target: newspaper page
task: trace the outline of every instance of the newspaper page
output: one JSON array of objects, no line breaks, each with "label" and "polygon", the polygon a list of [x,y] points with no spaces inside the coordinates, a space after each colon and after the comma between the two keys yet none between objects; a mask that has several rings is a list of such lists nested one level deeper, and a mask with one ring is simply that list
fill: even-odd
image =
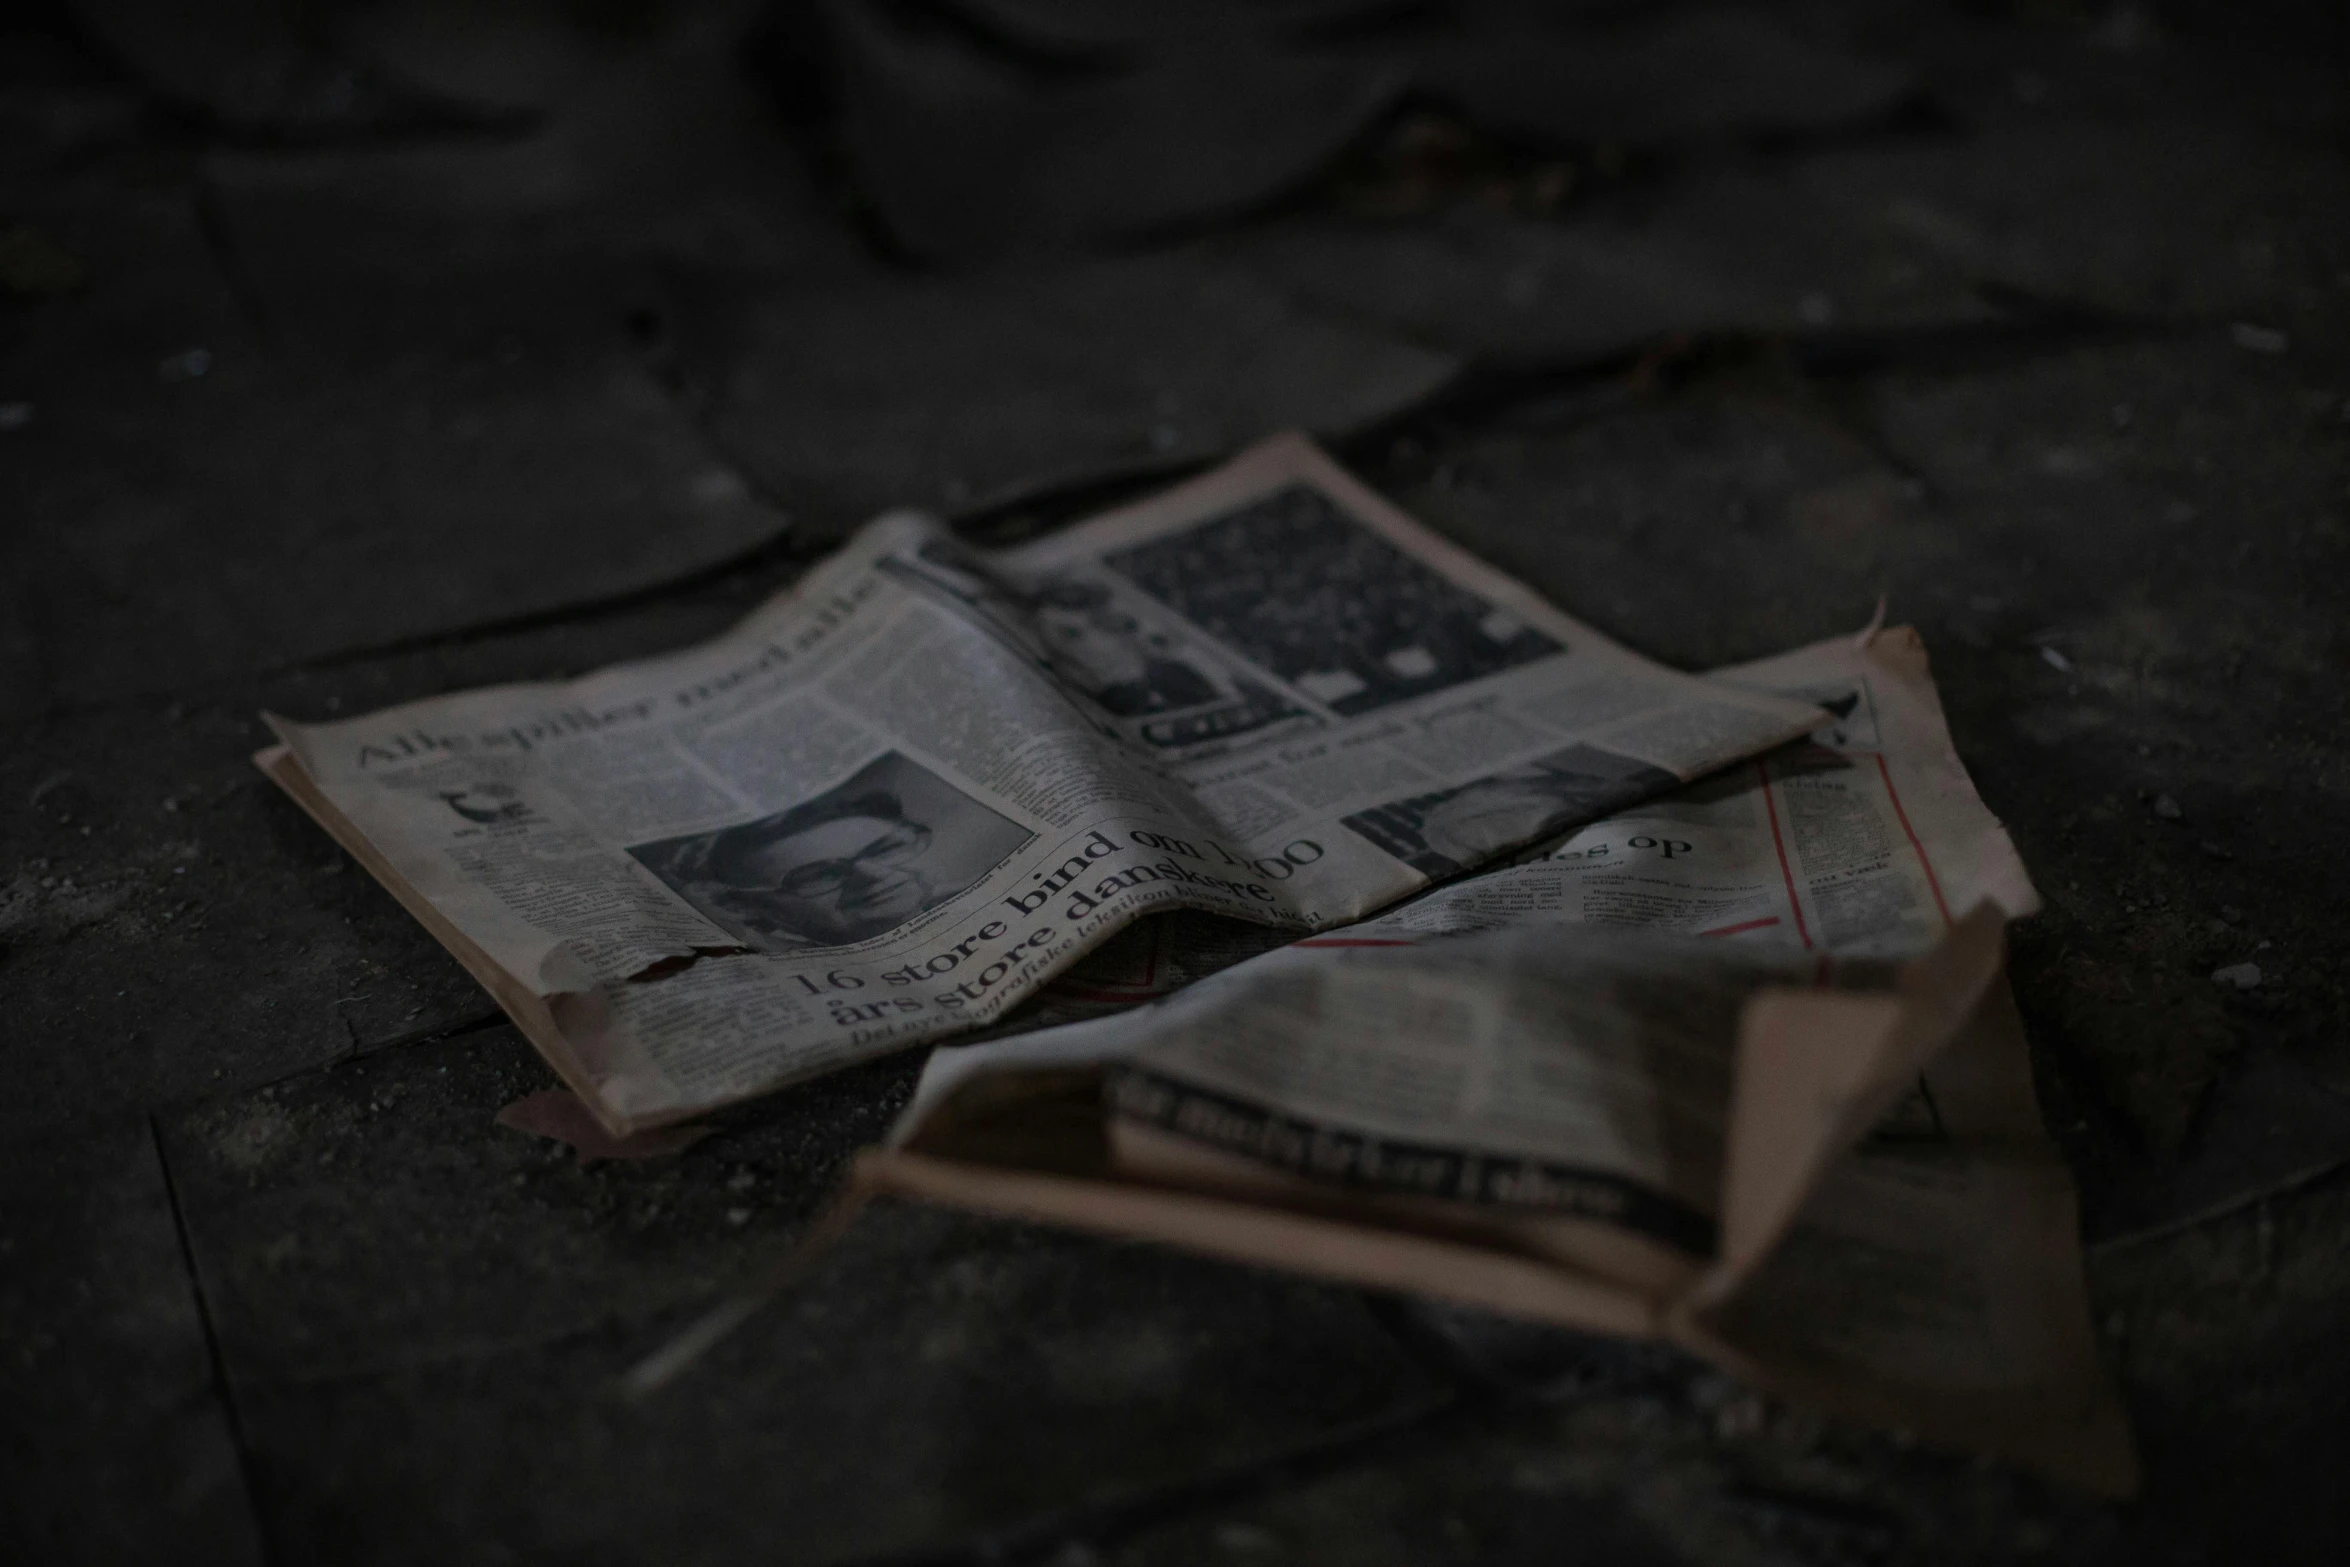
[{"label": "newspaper page", "polygon": [[1397,910],[1361,933],[1449,933],[1528,918],[1672,930],[1845,956],[1906,956],[1931,948],[1958,914],[1987,901],[2015,919],[2036,911],[2040,901],[2007,834],[1976,793],[1949,737],[1921,638],[1911,628],[1897,627],[1822,643],[1713,674],[1718,683],[1813,702],[1832,717],[1805,741],[1583,827],[1521,867],[1459,883]]},{"label": "newspaper page", "polygon": [[[1903,956],[1925,951],[1959,911],[1990,901],[2013,920],[2035,912],[2040,901],[2003,827],[1977,796],[1948,733],[1922,641],[1910,627],[1893,627],[1830,640],[1710,675],[1717,682],[1815,703],[1830,720],[1797,744],[1733,767],[1706,782],[1660,795],[1524,853],[1526,863],[1507,871],[1453,881],[1347,933],[1358,941],[1462,933],[1530,920],[1665,929],[1804,951]],[[1285,939],[1197,913],[1141,921],[1045,987],[1046,1020],[1059,1023],[1156,999]]]},{"label": "newspaper page", "polygon": [[[1292,944],[1138,1014],[937,1054],[870,1181],[940,1200],[1015,1210],[1619,1332],[1665,1334],[1790,1397],[2024,1461],[2093,1491],[2127,1491],[2136,1481],[2129,1433],[2090,1337],[2069,1177],[2040,1125],[2020,1023],[2003,979],[1953,987],[1967,1013],[1945,1036],[1838,1125],[1801,1134],[1804,1112],[1829,1101],[1804,1057],[1842,1070],[1869,1053],[1867,1019],[1826,1007],[1890,983],[1891,957],[1951,946],[1950,899],[2021,914],[2036,904],[2019,860],[1952,753],[1917,638],[1898,631],[1822,644],[1731,675],[1819,700],[1836,718],[1796,751],[1584,828],[1537,860],[1447,886],[1383,918]],[[1815,987],[1772,994],[1802,1011],[1792,1042],[1750,1038],[1763,1007],[1748,1007],[1738,1063],[1723,1016],[1764,980]],[[1050,1081],[1066,1128],[1101,1125],[1092,1162],[1036,1158],[1034,1091]],[[1083,1177],[1041,1197],[1006,1186],[1023,1168]],[[991,1091],[993,1146],[968,1140],[974,1089]],[[1821,911],[1865,904],[1876,924],[1827,924],[1841,940],[1827,951]],[[1765,1220],[1726,1224],[1721,1199],[1749,1211],[1784,1198]],[[1247,1217],[1197,1207],[1193,1193],[1248,1203]],[[1322,1220],[1322,1229],[1284,1233],[1273,1212]],[[1427,1249],[1441,1241],[1478,1250],[1477,1262]],[[1530,1279],[1520,1259],[1547,1260],[1563,1271]]]},{"label": "newspaper page", "polygon": [[1742,1003],[1763,985],[1806,983],[1804,965],[1726,945],[1597,930],[1566,944],[1552,931],[1525,927],[1404,949],[1296,947],[1233,971],[1236,993],[1162,1008],[1105,1078],[1114,1166],[1130,1174],[1288,1199],[1335,1186],[1368,1198],[1394,1222],[1465,1225],[1653,1293],[1688,1282],[1716,1247],[1734,1048]]},{"label": "newspaper page", "polygon": [[1986,992],[1951,1046],[1921,1069],[1913,1090],[1850,1151],[1829,1165],[1781,1231],[1721,1267],[1682,1302],[1671,1336],[1750,1381],[1793,1399],[1956,1446],[2013,1458],[2092,1493],[2129,1495],[2140,1479],[2133,1437],[2093,1334],[2070,1173],[2043,1130],[2032,1089],[2028,1048],[2010,990],[2003,981]]},{"label": "newspaper page", "polygon": [[1736,1056],[1746,1002],[1790,985],[1855,1062],[1874,1058],[1893,1037],[1900,1008],[1886,965],[1860,965],[1824,990],[1804,957],[1645,931],[1582,931],[1571,942],[1555,927],[1483,932],[1428,942],[1302,942],[1238,965],[1148,1008],[935,1055],[886,1150],[866,1158],[860,1179],[881,1189],[1163,1239],[1255,1262],[1431,1293],[1608,1331],[1658,1336],[1670,1306],[1712,1267],[1723,1217]]},{"label": "newspaper page", "polygon": [[1180,905],[1298,931],[1338,926],[1486,860],[1771,748],[1821,722],[1811,703],[1677,674],[1628,652],[1432,534],[1347,475],[1301,437],[1279,437],[1172,491],[1009,551],[979,553],[918,514],[879,518],[809,576],[713,644],[569,682],[478,690],[319,726],[270,719],[283,743],[257,760],[467,961],[601,1119],[622,1134],[993,1018],[1138,916]]},{"label": "newspaper page", "polygon": [[1536,926],[1374,945],[1312,939],[1236,966],[1152,1007],[936,1056],[888,1148],[863,1157],[857,1187],[1166,1242],[1261,1265],[1441,1297],[1598,1331],[1671,1340],[1784,1397],[2018,1462],[2093,1492],[2126,1495],[2138,1476],[2130,1434],[2091,1335],[2069,1177],[2039,1125],[2020,1028],[1997,962],[2000,921],[1986,906],[1912,964],[1809,958],[1795,951],[1652,932]]},{"label": "newspaper page", "polygon": [[[2034,912],[2039,900],[2005,830],[1977,796],[1948,735],[1922,641],[1911,628],[1897,627],[1833,639],[1714,674],[1717,682],[1813,699],[1829,721],[1795,744],[1703,782],[1647,801],[1534,848],[1521,863],[1444,884],[1373,919],[1294,942],[1305,950],[1379,949],[1492,930],[1569,926],[1633,927],[1844,959],[1913,956],[1930,948],[1949,922],[1948,908],[1989,903],[2011,919]],[[1216,970],[1258,955],[1232,927],[1181,918],[1147,923],[1080,966],[1063,983],[1106,1005],[1156,1001]],[[1014,1063],[1025,1050],[1057,1051],[1060,1037],[1117,1040],[1116,1030],[1081,1036],[1062,1031],[939,1051],[924,1075],[913,1110],[991,1062]],[[1817,924],[1821,888],[1859,886],[1884,920],[1827,947]],[[1835,831],[1787,828],[1797,819],[1835,822]]]},{"label": "newspaper page", "polygon": [[967,1119],[968,1094],[1039,1077],[1056,1084],[1092,1074],[1102,1169],[1140,1178],[1312,1207],[1343,1194],[1349,1208],[1402,1226],[1483,1238],[1603,1276],[1658,1305],[1696,1281],[1720,1250],[1736,1051],[1746,1004],[1767,988],[1794,989],[1813,1001],[1868,997],[1889,1017],[1898,968],[1872,959],[1822,966],[1799,954],[1676,934],[1530,923],[1439,938],[1309,938],[1236,965],[1147,1008],[934,1055],[893,1138],[900,1147],[936,1146],[940,1126]]}]

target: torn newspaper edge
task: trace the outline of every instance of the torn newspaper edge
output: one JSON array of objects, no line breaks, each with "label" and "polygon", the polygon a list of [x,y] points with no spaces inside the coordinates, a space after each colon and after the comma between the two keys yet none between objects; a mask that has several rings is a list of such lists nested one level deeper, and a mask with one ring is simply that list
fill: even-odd
[{"label": "torn newspaper edge", "polygon": [[1283,436],[1168,492],[1009,551],[973,551],[937,521],[907,512],[879,518],[799,583],[711,644],[562,684],[498,686],[317,726],[269,718],[282,743],[255,760],[460,958],[608,1129],[621,1136],[993,1019],[1142,915],[1185,906],[1297,932],[1337,927],[1515,848],[1769,749],[1821,721],[1811,704],[1680,675],[1634,655],[1442,540],[1353,479],[1302,437]]}]

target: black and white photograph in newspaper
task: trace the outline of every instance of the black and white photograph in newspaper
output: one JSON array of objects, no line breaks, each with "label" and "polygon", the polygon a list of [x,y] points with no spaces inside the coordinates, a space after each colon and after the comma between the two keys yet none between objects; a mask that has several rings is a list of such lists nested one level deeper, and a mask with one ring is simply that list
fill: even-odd
[{"label": "black and white photograph in newspaper", "polygon": [[1275,688],[1224,667],[1226,660],[1173,627],[1142,619],[1107,582],[1066,574],[1016,581],[951,539],[927,541],[916,552],[882,558],[879,569],[959,614],[1036,664],[1093,719],[1130,720],[1132,737],[1156,748],[1186,747],[1253,734],[1283,720],[1305,719],[1307,710]]},{"label": "black and white photograph in newspaper", "polygon": [[1673,785],[1673,775],[1640,760],[1579,743],[1536,758],[1459,787],[1400,799],[1343,818],[1353,832],[1434,879],[1457,874],[1502,848],[1536,838]]},{"label": "black and white photograph in newspaper", "polygon": [[1564,644],[1428,567],[1353,519],[1331,496],[1307,484],[1293,484],[1216,518],[1106,556],[1105,564],[1227,645],[1340,715],[1350,717],[1562,653]]},{"label": "black and white photograph in newspaper", "polygon": [[854,945],[888,933],[969,890],[1033,837],[1030,832],[894,750],[874,760],[830,790],[778,812],[719,829],[632,847],[630,853],[695,908],[755,949],[775,953]]}]

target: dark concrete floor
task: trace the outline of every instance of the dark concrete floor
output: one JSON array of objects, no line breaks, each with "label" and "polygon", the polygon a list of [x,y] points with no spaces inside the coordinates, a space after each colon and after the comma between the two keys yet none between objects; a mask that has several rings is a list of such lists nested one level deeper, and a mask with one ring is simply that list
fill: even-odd
[{"label": "dark concrete floor", "polygon": [[[2350,632],[2350,23],[2332,6],[2047,3],[1794,7],[1804,22],[1911,73],[1900,109],[1830,132],[1729,138],[1667,155],[1454,148],[1432,171],[1403,133],[1306,190],[1151,249],[919,270],[883,254],[844,174],[738,65],[738,30],[603,33],[558,6],[483,56],[391,4],[366,10],[377,46],[415,75],[536,103],[527,134],[287,146],[175,109],[68,13],[0,41],[0,1200],[0,1498],[37,1561],[1551,1562],[2338,1561],[2350,1555],[2350,971]],[[1414,513],[1628,643],[1689,669],[1757,656],[1859,625],[1880,596],[1927,636],[1960,747],[2049,900],[2015,945],[2046,1111],[2080,1178],[2097,1321],[2146,1449],[2146,1495],[2109,1506],[1762,1400],[1686,1361],[1131,1247],[904,1207],[872,1215],[816,1276],[661,1399],[623,1403],[614,1376],[804,1223],[842,1159],[891,1120],[920,1058],[889,1059],[743,1108],[677,1158],[589,1167],[490,1118],[552,1078],[449,958],[248,766],[264,707],[309,718],[480,683],[581,671],[718,632],[884,501],[947,507],[981,537],[1013,537],[1287,424],[1310,426]]]}]

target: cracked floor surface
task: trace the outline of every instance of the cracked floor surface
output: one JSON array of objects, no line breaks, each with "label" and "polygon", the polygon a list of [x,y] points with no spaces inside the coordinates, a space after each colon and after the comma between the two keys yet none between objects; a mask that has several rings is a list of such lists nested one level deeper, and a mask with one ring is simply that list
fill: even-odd
[{"label": "cracked floor surface", "polygon": [[[1139,248],[918,268],[889,244],[777,65],[759,7],[505,7],[492,52],[420,5],[360,7],[378,54],[418,89],[348,135],[273,138],[148,76],[91,5],[0,32],[0,350],[0,1162],[0,1401],[8,1514],[44,1560],[739,1562],[1838,1562],[2340,1560],[2350,1439],[2350,997],[2341,944],[2350,780],[2350,164],[2344,158],[2345,25],[2331,7],[2043,4],[1790,7],[1806,27],[1907,72],[1896,113],[1673,151],[1523,147],[1411,110],[1300,190]],[[2045,1112],[2078,1173],[2099,1331],[2146,1448],[2146,1495],[2112,1507],[1772,1403],[1679,1358],[1101,1241],[903,1207],[880,1210],[811,1281],[651,1404],[618,1400],[615,1375],[806,1222],[845,1157],[888,1125],[920,1056],[888,1059],[743,1107],[674,1159],[587,1167],[491,1117],[553,1079],[450,958],[249,767],[264,708],[308,719],[654,653],[720,631],[881,503],[939,506],[980,539],[1032,534],[1282,424],[1305,424],[1414,514],[1642,652],[1698,670],[1855,628],[1881,596],[1928,640],[1958,745],[2048,897],[2014,947]],[[453,99],[530,107],[410,134]]]}]

